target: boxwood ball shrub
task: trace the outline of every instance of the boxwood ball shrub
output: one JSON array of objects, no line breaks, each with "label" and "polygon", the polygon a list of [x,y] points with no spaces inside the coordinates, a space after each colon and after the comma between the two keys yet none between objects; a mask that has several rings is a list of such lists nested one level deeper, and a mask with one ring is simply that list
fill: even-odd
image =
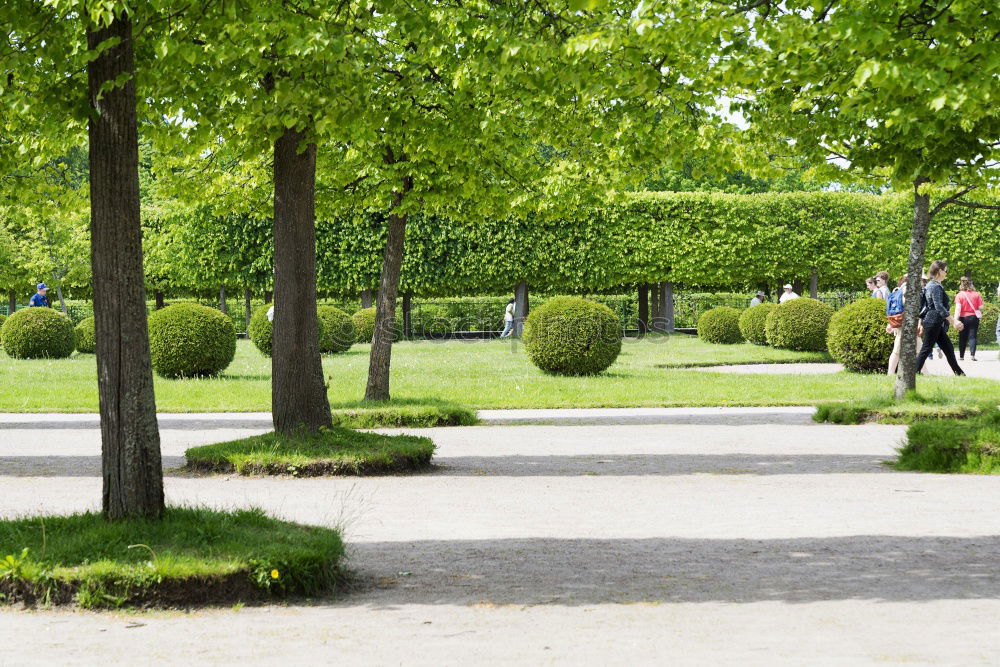
[{"label": "boxwood ball shrub", "polygon": [[96,348],[95,327],[95,322],[93,317],[89,317],[82,320],[75,328],[75,346],[77,351],[83,353],[94,353]]},{"label": "boxwood ball shrub", "polygon": [[777,304],[770,302],[764,302],[743,311],[740,315],[738,324],[741,334],[746,341],[759,345],[766,345],[767,341],[765,327],[767,317],[771,310],[777,307]]},{"label": "boxwood ball shrub", "polygon": [[834,310],[831,306],[811,298],[799,298],[780,304],[768,313],[765,325],[766,338],[769,345],[780,348],[805,351],[822,351],[826,349],[826,342],[829,323]]},{"label": "boxwood ball shrub", "polygon": [[354,343],[356,339],[356,329],[352,317],[342,310],[332,306],[319,306],[317,312],[318,318],[321,323],[320,351],[326,353],[339,353],[347,351]]},{"label": "boxwood ball shrub", "polygon": [[376,311],[375,307],[362,309],[354,313],[352,317],[356,330],[357,337],[356,340],[360,343],[371,343],[374,335]]},{"label": "boxwood ball shrub", "polygon": [[0,329],[0,339],[6,352],[10,357],[22,359],[53,358],[62,358],[69,357],[75,348],[75,336],[72,322],[67,316],[50,308],[36,307],[19,310],[7,318]]},{"label": "boxwood ball shrub", "polygon": [[850,371],[864,373],[885,373],[894,342],[894,335],[886,333],[885,328],[887,323],[884,300],[868,298],[857,301],[842,308],[831,316],[827,337],[827,348],[834,359],[842,364]]},{"label": "boxwood ball shrub", "polygon": [[152,368],[160,375],[168,378],[209,376],[217,374],[226,368],[234,358],[236,346],[236,331],[231,319],[217,309],[197,304],[176,304],[154,312],[149,317],[149,333]]},{"label": "boxwood ball shrub", "polygon": [[[251,340],[261,353],[269,358],[272,354],[272,322],[267,318],[267,313],[273,304],[266,304],[253,312],[251,319],[248,333]],[[320,314],[321,308],[318,308],[317,314],[320,342],[321,347],[325,329],[324,326],[324,319]]]},{"label": "boxwood ball shrub", "polygon": [[590,375],[600,373],[611,365],[620,353],[623,335],[621,322],[611,309],[606,306],[578,297],[558,297],[550,300],[530,313],[525,323],[523,337],[525,348],[531,361],[543,371],[559,375]]},{"label": "boxwood ball shrub", "polygon": [[740,311],[731,307],[716,307],[707,311],[700,316],[697,322],[697,331],[699,338],[709,343],[726,344],[742,343],[744,339],[739,326]]}]

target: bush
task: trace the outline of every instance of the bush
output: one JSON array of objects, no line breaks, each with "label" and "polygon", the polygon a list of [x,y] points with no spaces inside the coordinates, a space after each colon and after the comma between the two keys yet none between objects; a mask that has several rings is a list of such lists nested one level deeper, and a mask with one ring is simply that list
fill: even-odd
[{"label": "bush", "polygon": [[[2,329],[3,325],[7,318],[7,316],[3,314],[0,314],[0,332],[2,332]],[[0,350],[1,352],[3,348],[2,341],[2,337],[0,337]]]},{"label": "bush", "polygon": [[[997,305],[990,303],[985,303],[981,311],[983,316],[980,322],[977,337],[977,344],[982,345],[996,342],[996,328],[1000,309]],[[959,337],[959,332],[953,327],[949,326],[948,335],[957,348]]]},{"label": "bush", "polygon": [[[267,313],[273,304],[265,304],[252,313],[248,334],[251,340],[262,354],[267,357],[272,356],[272,322],[267,318]],[[322,343],[325,329],[323,319],[317,310],[317,315],[320,344],[322,352]]]},{"label": "bush", "polygon": [[778,305],[771,302],[766,302],[750,307],[742,312],[738,322],[741,335],[747,341],[759,345],[766,345],[767,341],[765,329],[766,320],[768,315]]},{"label": "bush", "polygon": [[320,351],[326,353],[340,353],[349,350],[356,340],[356,330],[352,317],[342,310],[332,306],[321,306],[316,310],[321,326]]},{"label": "bush", "polygon": [[421,305],[418,312],[419,321],[417,327],[419,333],[423,335],[434,336],[439,336],[447,334],[456,329],[452,320],[449,316],[449,309],[444,306],[434,305]]},{"label": "bush", "polygon": [[352,317],[355,327],[357,336],[356,340],[360,343],[371,343],[374,335],[375,327],[375,321],[376,309],[374,307],[356,311]]},{"label": "bush", "polygon": [[864,373],[885,373],[894,342],[894,335],[886,333],[885,328],[887,323],[885,301],[871,298],[857,301],[842,308],[831,317],[827,337],[827,347],[834,359],[842,364],[850,371]]},{"label": "bush", "polygon": [[10,357],[24,359],[51,358],[64,358],[71,355],[75,347],[75,339],[73,325],[70,319],[61,313],[50,308],[36,307],[19,310],[6,319],[0,332],[3,348]]},{"label": "bush", "polygon": [[826,349],[826,340],[829,323],[834,310],[831,306],[810,298],[799,298],[784,303],[771,310],[766,319],[765,328],[767,343],[774,347],[806,351],[822,351]]},{"label": "bush", "polygon": [[226,368],[234,358],[236,346],[236,333],[231,319],[217,309],[195,304],[178,304],[155,312],[149,316],[149,333],[152,368],[160,375],[167,378],[209,376],[217,374]]},{"label": "bush", "polygon": [[523,339],[527,353],[532,362],[545,372],[561,375],[588,375],[600,373],[611,365],[620,353],[622,342],[622,326],[616,315],[606,306],[577,297],[556,297],[530,313],[525,323]]},{"label": "bush", "polygon": [[93,317],[88,317],[80,322],[75,328],[75,346],[77,351],[83,353],[94,353],[96,348],[95,327],[95,322]]},{"label": "bush", "polygon": [[698,318],[697,331],[699,338],[709,343],[724,344],[733,344],[743,342],[743,338],[739,325],[740,311],[731,307],[718,307],[707,311]]},{"label": "bush", "polygon": [[1000,412],[994,407],[991,411],[977,418],[961,420],[934,420],[915,423],[908,428],[906,444],[899,450],[899,457],[895,465],[896,469],[944,473],[1000,474]]}]

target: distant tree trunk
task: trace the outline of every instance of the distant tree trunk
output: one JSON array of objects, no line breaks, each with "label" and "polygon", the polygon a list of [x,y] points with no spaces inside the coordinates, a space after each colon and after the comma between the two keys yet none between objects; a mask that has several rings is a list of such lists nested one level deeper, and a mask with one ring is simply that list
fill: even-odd
[{"label": "distant tree trunk", "polygon": [[661,332],[665,329],[663,327],[664,320],[663,305],[663,301],[661,297],[661,287],[662,283],[658,282],[651,285],[650,294],[651,308],[650,319],[650,330],[654,332]]},{"label": "distant tree trunk", "polygon": [[56,280],[56,287],[57,297],[60,303],[61,309],[64,314],[68,315],[68,311],[61,287],[61,281],[55,274],[53,271],[53,276]]},{"label": "distant tree trunk", "polygon": [[264,304],[268,304],[272,303],[273,299],[273,292],[265,290],[263,294],[264,298]]},{"label": "distant tree trunk", "polygon": [[157,291],[154,293],[155,305],[155,309],[159,310],[164,308],[164,295],[162,291]]},{"label": "distant tree trunk", "polygon": [[16,311],[17,303],[17,293],[12,290],[8,294],[8,315],[12,314]]},{"label": "distant tree trunk", "polygon": [[810,279],[810,297],[814,299],[818,299],[818,273],[816,268],[813,268]]},{"label": "distant tree trunk", "polygon": [[803,284],[801,279],[795,279],[792,283],[793,287],[793,291],[797,294],[801,296],[803,292]]},{"label": "distant tree trunk", "polygon": [[401,187],[395,194],[389,217],[389,225],[376,304],[375,330],[371,347],[368,380],[365,395],[365,401],[385,401],[390,399],[389,377],[392,346],[395,329],[395,305],[400,279],[405,237],[405,229],[409,215],[396,212],[406,195],[412,189],[413,179],[407,176],[402,179]]},{"label": "distant tree trunk", "polygon": [[529,291],[527,282],[523,280],[515,286],[515,315],[513,335],[518,336],[523,335],[524,324],[529,313]]},{"label": "distant tree trunk", "polygon": [[663,330],[672,334],[675,330],[674,304],[673,302],[673,283],[670,281],[661,282],[660,291],[661,306],[663,317]]},{"label": "distant tree trunk", "polygon": [[[118,14],[109,26],[97,29],[88,26],[87,39],[91,51],[110,39],[120,40],[88,63],[88,95],[92,109],[89,124],[89,168],[91,211],[91,258],[102,447],[103,515],[112,520],[134,517],[158,518],[163,514],[164,502],[161,455],[148,338],[144,283],[138,171],[138,150],[132,29],[129,17]],[[104,83],[125,79],[120,87],[102,90]]]},{"label": "distant tree trunk", "polygon": [[363,289],[360,296],[362,310],[363,309],[367,309],[373,307],[373,290],[369,289]]},{"label": "distant tree trunk", "polygon": [[403,324],[403,332],[404,338],[408,339],[412,337],[412,295],[409,291],[403,294],[402,306]]},{"label": "distant tree trunk", "polygon": [[295,129],[288,129],[276,141],[274,147],[274,217],[273,221],[275,305],[272,344],[272,418],[276,432],[288,433],[303,427],[314,430],[333,425],[319,347],[316,289],[315,244],[315,184],[316,144],[308,144],[301,153],[297,151],[305,136]]},{"label": "distant tree trunk", "polygon": [[247,287],[244,290],[245,320],[245,329],[249,334],[250,321],[252,317],[252,306],[251,302],[252,298],[252,292],[251,288]]},{"label": "distant tree trunk", "polygon": [[228,314],[227,307],[225,286],[220,286],[219,294],[219,298],[220,310],[223,314]]},{"label": "distant tree trunk", "polygon": [[897,399],[903,399],[907,391],[916,389],[916,353],[918,320],[921,303],[922,277],[924,257],[930,222],[930,194],[921,194],[919,188],[927,180],[917,179],[914,184],[914,218],[907,267],[906,295],[904,307],[904,321],[901,334],[901,349],[894,394]]},{"label": "distant tree trunk", "polygon": [[638,331],[640,336],[645,335],[649,329],[649,285],[645,283],[641,283],[638,289]]}]

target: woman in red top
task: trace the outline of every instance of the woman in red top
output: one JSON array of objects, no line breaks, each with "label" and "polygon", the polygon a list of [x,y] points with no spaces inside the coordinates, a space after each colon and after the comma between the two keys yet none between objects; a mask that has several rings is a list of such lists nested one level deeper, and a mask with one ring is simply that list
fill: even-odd
[{"label": "woman in red top", "polygon": [[983,300],[972,284],[970,278],[963,276],[960,281],[960,290],[955,299],[955,318],[961,321],[965,328],[959,332],[959,359],[964,360],[965,349],[968,345],[972,361],[976,361],[977,335],[983,304]]}]

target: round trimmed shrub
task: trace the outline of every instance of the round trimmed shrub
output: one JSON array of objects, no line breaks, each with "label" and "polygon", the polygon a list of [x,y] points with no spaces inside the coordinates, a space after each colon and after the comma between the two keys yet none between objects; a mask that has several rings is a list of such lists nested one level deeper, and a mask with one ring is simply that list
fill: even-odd
[{"label": "round trimmed shrub", "polygon": [[[272,356],[272,322],[267,318],[267,313],[273,304],[266,304],[259,308],[252,314],[248,332],[250,339],[262,354],[267,357]],[[321,347],[324,334],[324,322],[321,316],[318,307],[317,314],[320,342]]]},{"label": "round trimmed shrub", "polygon": [[357,338],[356,339],[358,343],[371,343],[375,332],[375,324],[376,310],[374,306],[370,308],[362,309],[354,313],[352,317],[355,326]]},{"label": "round trimmed shrub", "polygon": [[326,353],[339,353],[347,351],[354,343],[356,339],[356,330],[352,317],[342,310],[332,306],[321,306],[316,309],[321,328],[320,351]]},{"label": "round trimmed shrub", "polygon": [[75,335],[75,346],[77,351],[83,353],[94,353],[96,348],[95,327],[95,321],[93,317],[89,317],[82,320],[74,329]]},{"label": "round trimmed shrub", "polygon": [[744,339],[739,326],[740,311],[731,307],[716,307],[707,311],[700,316],[697,322],[697,331],[699,338],[709,343],[722,344],[730,344],[741,343]]},{"label": "round trimmed shrub", "polygon": [[764,302],[743,311],[740,316],[738,324],[741,334],[746,341],[759,345],[766,345],[767,341],[765,328],[767,316],[778,305],[772,302]]},{"label": "round trimmed shrub", "polygon": [[[982,315],[977,334],[977,344],[980,345],[996,342],[996,328],[1000,309],[994,304],[985,302],[983,308],[981,309]],[[948,335],[957,349],[959,337],[959,332],[953,327],[949,326]],[[954,310],[954,306],[952,306],[952,313]]]},{"label": "round trimmed shrub", "polygon": [[834,359],[842,364],[850,371],[862,373],[885,373],[894,343],[894,336],[885,332],[887,322],[885,300],[868,298],[860,300],[846,306],[834,313],[830,320],[827,338],[827,348]]},{"label": "round trimmed shrub", "polygon": [[621,322],[611,309],[601,304],[578,297],[558,297],[550,300],[530,313],[524,325],[523,340],[528,356],[535,365],[545,372],[560,375],[590,375],[600,373],[611,365],[620,353],[623,335]]},{"label": "round trimmed shrub", "polygon": [[831,306],[811,298],[800,298],[784,302],[771,310],[766,319],[765,328],[766,338],[769,345],[780,348],[805,351],[822,351],[826,349],[826,340],[829,323],[834,310]]},{"label": "round trimmed shrub", "polygon": [[234,358],[236,346],[236,331],[231,319],[217,309],[197,304],[176,304],[154,312],[148,319],[151,358],[154,371],[161,376],[168,378],[210,376],[217,374],[226,368]]},{"label": "round trimmed shrub", "polygon": [[53,358],[65,358],[71,355],[75,347],[75,340],[73,324],[67,316],[50,308],[36,307],[19,310],[7,318],[0,329],[0,337],[5,351],[10,357],[24,359]]}]

